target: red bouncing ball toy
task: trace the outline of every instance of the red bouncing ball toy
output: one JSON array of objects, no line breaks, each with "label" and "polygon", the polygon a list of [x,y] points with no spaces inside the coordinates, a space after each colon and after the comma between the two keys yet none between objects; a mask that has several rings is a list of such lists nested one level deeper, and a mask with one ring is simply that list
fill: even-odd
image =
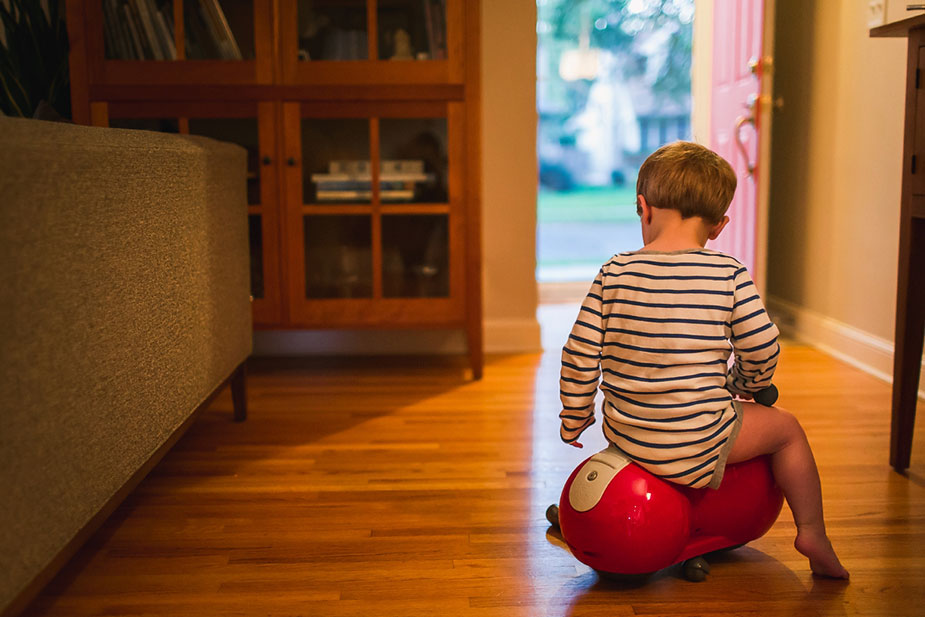
[{"label": "red bouncing ball toy", "polygon": [[783,497],[773,478],[767,456],[727,466],[719,489],[692,489],[663,480],[634,463],[617,449],[612,446],[587,459],[572,472],[562,492],[558,510],[558,522],[563,538],[576,558],[596,570],[609,574],[632,575],[652,573],[680,562],[685,562],[685,575],[691,580],[704,580],[709,568],[702,556],[711,552],[738,547],[760,537],[770,529],[780,513]]}]

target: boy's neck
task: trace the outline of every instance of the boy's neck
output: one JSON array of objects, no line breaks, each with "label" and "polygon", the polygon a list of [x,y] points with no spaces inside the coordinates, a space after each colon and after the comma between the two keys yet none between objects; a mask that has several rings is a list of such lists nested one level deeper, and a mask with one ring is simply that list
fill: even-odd
[{"label": "boy's neck", "polygon": [[673,251],[704,248],[709,237],[710,230],[703,220],[699,217],[682,218],[680,212],[670,209],[652,208],[653,215],[651,223],[643,226],[644,250]]}]

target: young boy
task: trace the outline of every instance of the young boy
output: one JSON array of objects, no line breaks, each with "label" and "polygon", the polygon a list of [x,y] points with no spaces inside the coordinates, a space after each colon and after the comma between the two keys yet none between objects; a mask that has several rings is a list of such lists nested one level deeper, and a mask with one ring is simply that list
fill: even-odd
[{"label": "young boy", "polygon": [[[741,401],[770,385],[779,354],[778,330],[769,319],[746,268],[732,257],[704,248],[708,240],[717,238],[729,220],[725,213],[736,189],[736,175],[727,162],[706,147],[679,141],[656,150],[640,168],[636,191],[644,248],[616,255],[600,269],[563,350],[560,389],[563,406],[560,434],[564,442],[580,448],[579,435],[595,422],[594,398],[599,379],[603,396],[603,431],[606,438],[641,466],[667,480],[687,486],[719,488],[725,465],[769,454],[774,475],[791,508],[797,528],[795,548],[809,559],[813,573],[836,578],[849,578],[826,535],[819,476],[807,438],[795,417],[782,409]],[[727,360],[734,349],[736,361],[729,370]]]}]

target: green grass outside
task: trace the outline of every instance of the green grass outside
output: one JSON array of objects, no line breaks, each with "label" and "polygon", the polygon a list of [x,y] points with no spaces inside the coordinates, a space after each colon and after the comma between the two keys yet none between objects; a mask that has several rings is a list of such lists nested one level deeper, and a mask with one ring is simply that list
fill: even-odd
[{"label": "green grass outside", "polygon": [[625,186],[624,187],[582,188],[567,192],[557,192],[540,189],[538,195],[538,223],[575,222],[626,223],[639,221],[635,209],[635,186]]}]

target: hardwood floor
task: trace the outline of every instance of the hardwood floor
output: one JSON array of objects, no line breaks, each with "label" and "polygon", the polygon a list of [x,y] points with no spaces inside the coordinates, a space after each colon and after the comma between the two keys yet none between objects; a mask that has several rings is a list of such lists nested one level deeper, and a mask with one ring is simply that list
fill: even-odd
[{"label": "hardwood floor", "polygon": [[707,583],[687,583],[674,567],[639,585],[605,581],[571,557],[543,520],[546,506],[555,501],[570,470],[605,444],[596,426],[581,452],[558,442],[557,353],[488,358],[483,381],[467,382],[461,366],[439,360],[367,360],[355,366],[325,361],[258,365],[248,374],[249,418],[244,424],[231,421],[231,395],[225,392],[25,613],[32,616],[137,615],[383,616],[702,615],[806,616],[815,615],[922,615],[925,592],[925,440],[921,416],[907,478],[888,467],[890,386],[811,349],[788,344],[777,376],[782,405],[797,413],[808,433],[821,471],[830,536],[852,576],[850,584],[812,578],[806,561],[792,548],[793,526],[787,509],[766,537],[715,561]]}]

